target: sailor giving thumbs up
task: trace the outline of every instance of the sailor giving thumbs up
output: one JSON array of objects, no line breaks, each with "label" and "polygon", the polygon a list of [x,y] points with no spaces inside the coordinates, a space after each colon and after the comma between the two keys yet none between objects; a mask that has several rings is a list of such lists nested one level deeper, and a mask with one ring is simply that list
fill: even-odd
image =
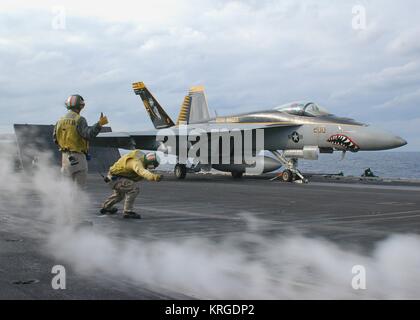
[{"label": "sailor giving thumbs up", "polygon": [[109,123],[108,118],[106,116],[105,117],[101,111],[100,120],[99,118],[99,123],[102,127],[103,126]]}]

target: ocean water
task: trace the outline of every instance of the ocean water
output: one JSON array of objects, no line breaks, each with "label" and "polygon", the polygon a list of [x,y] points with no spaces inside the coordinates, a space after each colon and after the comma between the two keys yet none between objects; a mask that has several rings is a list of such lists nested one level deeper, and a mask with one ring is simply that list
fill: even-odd
[{"label": "ocean water", "polygon": [[[392,152],[369,152],[347,153],[342,161],[342,152],[336,152],[332,154],[320,154],[319,159],[314,161],[308,160],[299,160],[299,164],[298,168],[305,173],[334,174],[341,172],[346,176],[361,176],[366,168],[371,168],[374,174],[380,177],[385,178],[420,179],[420,152]],[[159,169],[169,171],[173,171],[173,165],[164,164]]]},{"label": "ocean water", "polygon": [[420,152],[397,152],[369,152],[347,153],[343,161],[341,160],[342,154],[337,152],[333,154],[321,154],[317,161],[299,160],[299,169],[304,172],[319,173],[334,173],[343,172],[345,176],[360,176],[366,168],[371,168],[375,175],[386,178],[420,179]]}]

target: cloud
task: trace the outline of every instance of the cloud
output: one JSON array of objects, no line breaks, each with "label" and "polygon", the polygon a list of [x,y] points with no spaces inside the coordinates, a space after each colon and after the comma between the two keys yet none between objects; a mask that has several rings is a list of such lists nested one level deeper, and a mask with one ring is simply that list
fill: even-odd
[{"label": "cloud", "polygon": [[[188,1],[138,1],[134,3],[123,0],[117,4],[101,3],[99,11],[98,1],[63,1],[66,17],[66,29],[54,30],[52,25],[54,1],[41,1],[35,5],[21,1],[6,1],[0,7],[0,108],[9,112],[0,122],[1,127],[14,122],[53,123],[64,113],[63,102],[68,95],[79,92],[88,102],[85,114],[90,122],[94,122],[101,111],[107,112],[114,130],[137,130],[150,128],[151,124],[140,102],[131,89],[131,82],[143,80],[147,84],[171,116],[176,118],[183,98],[190,86],[202,83],[206,86],[210,108],[222,115],[273,107],[292,100],[309,99],[317,101],[338,114],[376,123],[391,117],[400,117],[398,111],[390,107],[386,113],[378,114],[374,108],[409,94],[419,82],[419,62],[416,54],[418,22],[411,17],[416,8],[420,10],[420,4],[414,1],[402,4],[388,1],[360,1],[367,9],[367,30],[353,30],[351,26],[353,16],[351,3],[331,4],[325,1],[201,1],[192,3]],[[406,113],[419,115],[412,108]]]},{"label": "cloud", "polygon": [[416,115],[415,109],[419,106],[420,102],[420,89],[418,89],[411,92],[405,93],[397,96],[391,100],[377,107],[380,109],[389,109],[394,108],[405,109],[411,111],[408,115],[409,116]]},{"label": "cloud", "polygon": [[415,28],[403,31],[400,36],[396,38],[390,42],[387,48],[391,53],[401,55],[418,55],[420,52],[420,45],[418,41],[420,37],[420,27]]},{"label": "cloud", "polygon": [[[331,97],[334,99],[350,99],[355,96],[363,104],[363,100],[370,97],[379,100],[378,105],[383,105],[390,100],[396,100],[399,95],[407,95],[417,88],[420,81],[420,60],[416,59],[409,62],[398,65],[388,66],[378,71],[367,73],[360,78],[353,86],[335,94]],[[375,107],[375,105],[371,105],[371,107]]]}]

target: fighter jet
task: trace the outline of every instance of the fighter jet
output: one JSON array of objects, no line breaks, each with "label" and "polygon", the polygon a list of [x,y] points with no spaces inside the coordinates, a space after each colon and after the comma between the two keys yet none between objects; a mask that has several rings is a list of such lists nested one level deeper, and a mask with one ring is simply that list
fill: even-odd
[{"label": "fighter jet", "polygon": [[[117,132],[100,134],[92,144],[96,146],[130,149],[160,150],[174,155],[177,159],[174,172],[177,179],[184,179],[187,173],[213,169],[231,173],[234,178],[240,178],[249,168],[258,167],[262,168],[261,173],[275,171],[283,166],[284,170],[279,176],[285,182],[299,181],[308,182],[298,168],[298,159],[317,160],[320,153],[331,153],[335,151],[350,152],[385,150],[401,147],[407,144],[405,140],[393,134],[373,127],[350,118],[338,117],[316,103],[311,101],[291,102],[271,109],[228,116],[211,117],[203,86],[192,87],[184,100],[176,124],[168,115],[143,82],[137,82],[132,84],[135,94],[139,95],[156,130],[133,132]],[[191,160],[190,152],[188,157],[182,156],[181,140],[185,141],[185,148],[189,151],[193,150],[204,137],[209,141],[219,141],[220,132],[230,135],[240,132],[242,139],[246,136],[252,137],[251,152],[254,157],[254,164],[247,161],[234,159],[234,142],[230,141],[227,150],[214,143],[208,144],[208,153],[215,157],[206,156],[207,161],[202,161],[202,157],[197,156]],[[168,147],[168,138],[161,139],[169,131],[175,136],[176,146]],[[263,144],[256,143],[256,131],[263,132]],[[239,153],[245,153],[244,139],[239,145]],[[218,132],[219,136],[211,137],[213,132]],[[261,154],[271,153],[272,157]],[[224,162],[220,158],[229,160]],[[192,134],[196,137],[191,139]]]}]

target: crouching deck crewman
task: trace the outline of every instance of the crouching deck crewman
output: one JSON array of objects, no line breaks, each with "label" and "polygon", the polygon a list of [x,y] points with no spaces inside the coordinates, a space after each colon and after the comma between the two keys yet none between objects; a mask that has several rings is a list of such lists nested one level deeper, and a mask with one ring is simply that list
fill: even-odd
[{"label": "crouching deck crewman", "polygon": [[85,118],[79,115],[85,104],[84,99],[79,95],[72,95],[66,99],[65,105],[69,111],[66,115],[59,120],[55,126],[54,131],[54,140],[62,153],[62,168],[61,170],[63,175],[69,177],[78,184],[81,188],[85,187],[88,170],[88,162],[89,140],[95,138],[100,132],[102,127],[108,123],[108,119],[102,113],[98,122],[91,127],[89,127]]},{"label": "crouching deck crewman", "polygon": [[155,169],[159,164],[159,160],[155,152],[145,154],[138,150],[134,150],[119,159],[110,169],[107,178],[104,180],[109,184],[113,191],[113,193],[105,202],[101,210],[100,209],[101,214],[114,214],[119,210],[113,206],[125,199],[123,217],[126,218],[140,219],[142,217],[133,210],[135,200],[139,193],[138,182],[144,179],[151,181],[160,181],[163,175],[151,173],[148,169]]}]

